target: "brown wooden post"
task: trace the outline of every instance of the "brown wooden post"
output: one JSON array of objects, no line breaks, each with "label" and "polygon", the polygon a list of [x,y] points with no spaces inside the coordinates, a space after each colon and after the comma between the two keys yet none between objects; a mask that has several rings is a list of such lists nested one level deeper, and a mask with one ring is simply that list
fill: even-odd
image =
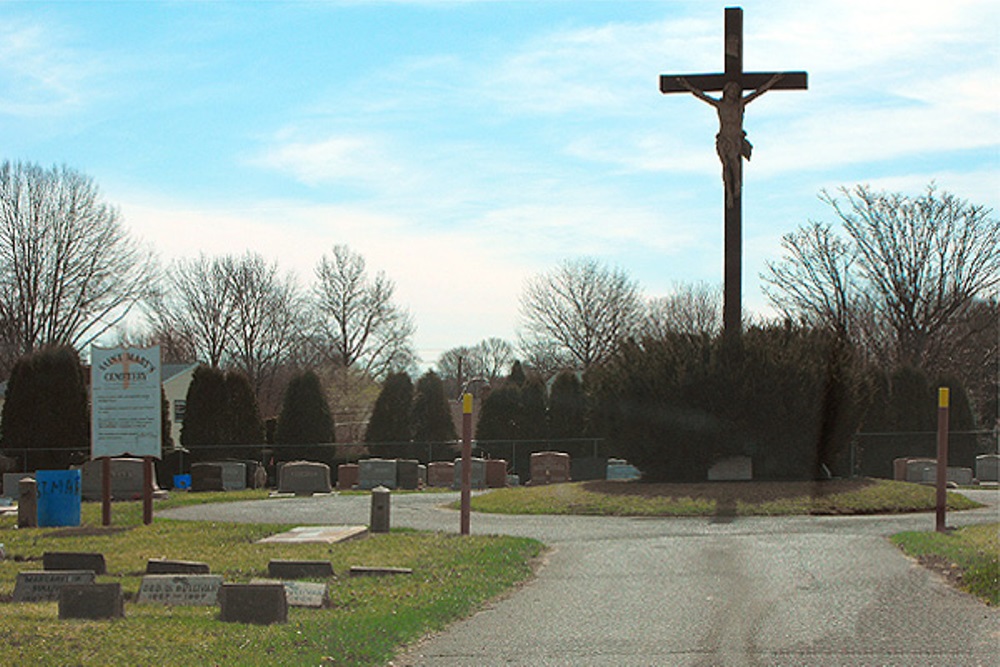
[{"label": "brown wooden post", "polygon": [[946,532],[947,470],[948,460],[949,410],[949,387],[940,387],[938,394],[937,461],[936,470],[936,532]]},{"label": "brown wooden post", "polygon": [[153,486],[154,468],[153,457],[149,456],[143,457],[143,521],[144,525],[151,525],[153,518]]},{"label": "brown wooden post", "polygon": [[461,508],[460,531],[461,535],[470,535],[471,498],[471,448],[472,414],[473,396],[469,393],[464,393],[463,398],[462,450],[461,495]]},{"label": "brown wooden post", "polygon": [[111,457],[102,457],[102,526],[111,526]]}]

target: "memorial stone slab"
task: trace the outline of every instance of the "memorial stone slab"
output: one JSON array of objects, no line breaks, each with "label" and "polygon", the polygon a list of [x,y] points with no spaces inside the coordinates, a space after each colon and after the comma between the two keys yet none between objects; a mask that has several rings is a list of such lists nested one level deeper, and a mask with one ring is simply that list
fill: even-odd
[{"label": "memorial stone slab", "polygon": [[279,475],[279,493],[293,493],[297,495],[311,495],[315,493],[328,493],[332,492],[330,477],[330,467],[324,463],[304,461],[287,462],[281,467]]},{"label": "memorial stone slab", "polygon": [[947,469],[947,482],[960,486],[971,486],[973,482],[973,472],[971,468],[949,466]]},{"label": "memorial stone slab", "polygon": [[61,587],[59,595],[59,619],[105,619],[124,618],[124,601],[120,583],[103,583],[99,584],[71,584]]},{"label": "memorial stone slab", "polygon": [[331,561],[322,560],[295,560],[273,559],[268,563],[268,576],[273,579],[290,580],[308,578],[327,578],[335,576]]},{"label": "memorial stone slab", "polygon": [[222,480],[223,490],[228,491],[232,491],[243,490],[247,488],[247,466],[244,462],[227,461],[216,463],[221,467],[222,473]]},{"label": "memorial stone slab", "polygon": [[78,570],[76,571],[24,571],[17,574],[13,598],[13,602],[51,602],[59,600],[59,592],[62,587],[69,584],[94,584],[96,575],[92,570]]},{"label": "memorial stone slab", "polygon": [[332,544],[366,536],[368,532],[367,526],[304,526],[294,528],[286,532],[266,537],[257,541],[258,544],[270,544],[274,543],[293,544]]},{"label": "memorial stone slab", "polygon": [[607,464],[606,475],[606,480],[632,480],[641,478],[641,472],[634,466],[629,464],[623,459],[609,459]]},{"label": "memorial stone slab", "polygon": [[419,474],[419,460],[399,459],[396,462],[396,471],[397,475],[396,482],[396,488],[408,490],[415,490],[419,488],[420,481]]},{"label": "memorial stone slab", "polygon": [[250,583],[259,584],[272,584],[279,583],[284,587],[287,603],[291,607],[324,608],[329,605],[328,585],[326,583],[293,581],[254,580]]},{"label": "memorial stone slab", "polygon": [[906,461],[906,474],[905,481],[916,483],[936,483],[936,477],[937,463],[935,459],[925,458],[908,458]]},{"label": "memorial stone slab", "polygon": [[359,484],[359,473],[360,469],[357,464],[342,464],[338,466],[337,490],[351,490]]},{"label": "memorial stone slab", "polygon": [[352,566],[349,570],[349,576],[353,577],[372,576],[412,575],[414,571],[410,568],[392,567]]},{"label": "memorial stone slab", "polygon": [[193,561],[161,559],[151,559],[147,561],[146,572],[147,575],[166,575],[175,574],[179,575],[210,574],[210,568],[209,563]]},{"label": "memorial stone slab", "polygon": [[[486,461],[481,458],[473,457],[470,462],[471,482],[471,488],[476,489],[482,489],[486,488]],[[453,474],[452,487],[460,490],[462,482],[462,458],[456,458],[453,465]]]},{"label": "memorial stone slab", "polygon": [[44,552],[43,557],[43,569],[47,571],[72,570],[90,570],[99,575],[107,574],[106,560],[102,553],[90,552]]},{"label": "memorial stone slab", "polygon": [[436,461],[428,464],[427,469],[427,486],[434,487],[450,487],[454,479],[454,462],[448,462]]},{"label": "memorial stone slab", "polygon": [[976,457],[976,478],[981,482],[996,482],[1000,481],[1000,455],[994,454],[981,455]]},{"label": "memorial stone slab", "polygon": [[380,486],[392,489],[397,487],[397,461],[393,459],[372,458],[359,461],[359,480],[358,487],[363,490],[370,490]]},{"label": "memorial stone slab", "polygon": [[215,606],[218,602],[218,593],[223,583],[222,575],[198,574],[191,575],[169,574],[147,574],[142,578],[137,599],[137,603],[153,603],[171,606]]},{"label": "memorial stone slab", "polygon": [[500,459],[491,459],[486,461],[485,466],[485,483],[488,488],[505,488],[507,485],[507,464],[506,460]]},{"label": "memorial stone slab", "polygon": [[279,582],[274,583],[224,584],[220,587],[218,597],[220,608],[220,621],[230,622],[266,625],[288,622],[288,603],[284,585]]},{"label": "memorial stone slab", "polygon": [[2,494],[4,497],[11,498],[15,500],[19,500],[19,481],[22,479],[34,479],[33,473],[22,472],[20,473],[3,473],[3,485]]},{"label": "memorial stone slab", "polygon": [[190,490],[194,492],[217,491],[224,491],[223,476],[222,467],[214,463],[196,463],[191,466],[191,486]]},{"label": "memorial stone slab", "polygon": [[708,469],[708,481],[748,481],[753,479],[752,468],[752,461],[751,457],[745,456],[734,456],[718,461]]},{"label": "memorial stone slab", "polygon": [[566,453],[549,451],[532,453],[530,459],[530,484],[534,486],[547,484],[567,482],[571,480],[571,456]]}]

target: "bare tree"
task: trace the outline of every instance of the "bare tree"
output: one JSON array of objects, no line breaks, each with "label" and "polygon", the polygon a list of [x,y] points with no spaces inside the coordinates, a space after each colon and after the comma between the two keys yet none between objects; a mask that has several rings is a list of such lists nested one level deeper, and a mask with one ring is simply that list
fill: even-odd
[{"label": "bare tree", "polygon": [[623,338],[634,335],[641,325],[644,309],[638,286],[623,270],[606,267],[594,259],[568,260],[550,272],[541,274],[527,281],[520,297],[521,330],[520,344],[528,359],[547,359],[554,354],[564,367],[589,367],[602,361],[614,351]]},{"label": "bare tree", "polygon": [[[440,356],[436,364],[437,373],[452,396],[465,389],[465,385],[474,380],[483,381],[491,385],[504,376],[515,359],[514,348],[509,342],[499,338],[493,337],[482,340],[474,346],[465,346],[449,349]],[[463,386],[459,386],[460,379]]]},{"label": "bare tree", "polygon": [[141,249],[124,227],[119,211],[103,200],[93,179],[66,166],[45,169],[34,164],[4,161],[0,168],[0,332],[6,336],[4,353],[22,355],[48,344],[65,344],[81,349],[121,321],[147,292],[156,275],[152,254]]},{"label": "bare tree", "polygon": [[147,308],[152,338],[173,341],[173,346],[190,349],[198,360],[218,368],[222,363],[229,345],[236,314],[232,292],[234,284],[229,275],[234,271],[234,260],[228,256],[211,258],[201,253],[197,258],[176,260],[170,266],[164,277],[160,289],[151,296]]},{"label": "bare tree", "polygon": [[302,318],[304,305],[292,274],[279,275],[277,264],[266,262],[259,254],[248,252],[240,258],[226,258],[227,274],[233,314],[230,341],[226,352],[231,365],[244,371],[258,396],[266,388],[278,367],[286,360],[295,346],[295,341],[303,334],[305,323]]},{"label": "bare tree", "polygon": [[693,284],[678,284],[670,295],[649,300],[646,320],[643,326],[644,335],[660,340],[670,333],[703,334],[713,335],[722,330],[722,304],[723,294],[721,286],[701,282]]},{"label": "bare tree", "polygon": [[820,198],[834,209],[847,235],[844,240],[837,238],[827,226],[814,223],[785,237],[786,256],[763,276],[772,302],[789,314],[848,330],[856,325],[855,337],[881,346],[889,364],[933,368],[941,336],[966,313],[972,301],[994,295],[1000,282],[1000,223],[988,208],[971,204],[946,192],[938,192],[932,183],[922,196],[912,197],[899,193],[873,192],[867,185],[841,189],[843,202],[824,191]]},{"label": "bare tree", "polygon": [[344,245],[335,245],[331,256],[324,255],[316,269],[317,282],[314,287],[319,334],[331,359],[347,368],[355,368],[378,379],[397,369],[408,369],[416,360],[411,341],[415,328],[411,315],[393,302],[395,284],[381,271],[372,279],[368,275],[364,258]]}]

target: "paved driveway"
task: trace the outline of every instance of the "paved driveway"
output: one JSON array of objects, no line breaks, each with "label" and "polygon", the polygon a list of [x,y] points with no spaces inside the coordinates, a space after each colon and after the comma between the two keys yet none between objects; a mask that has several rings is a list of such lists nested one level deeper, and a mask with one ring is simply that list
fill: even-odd
[{"label": "paved driveway", "polygon": [[[933,530],[933,513],[895,517],[818,517],[710,519],[634,519],[591,517],[519,517],[473,514],[472,532],[513,534],[538,538],[552,547],[535,582],[418,646],[393,664],[403,665],[690,665],[1000,665],[1000,612],[948,587],[941,578],[903,557],[884,537],[900,530]],[[329,524],[368,523],[369,499],[364,496],[334,496],[303,499],[293,498],[177,509],[159,514],[177,518]],[[392,498],[392,525],[458,532],[459,514],[437,507],[455,496],[400,494]],[[995,504],[985,510],[949,514],[949,526],[999,520],[995,491],[977,497]]]}]

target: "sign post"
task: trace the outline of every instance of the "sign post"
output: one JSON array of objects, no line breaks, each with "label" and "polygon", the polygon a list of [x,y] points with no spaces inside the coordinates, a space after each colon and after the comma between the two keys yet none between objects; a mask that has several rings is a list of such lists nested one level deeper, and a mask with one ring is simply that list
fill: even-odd
[{"label": "sign post", "polygon": [[111,472],[111,457],[130,456],[144,458],[143,518],[146,525],[152,522],[153,461],[162,457],[162,427],[160,348],[155,346],[148,348],[91,348],[92,412],[92,459],[102,459],[102,523],[110,526]]},{"label": "sign post", "polygon": [[461,508],[460,531],[461,535],[470,535],[471,496],[471,447],[472,415],[473,395],[466,392],[463,396],[462,451],[461,492]]},{"label": "sign post", "polygon": [[950,401],[949,388],[941,387],[938,392],[937,462],[936,469],[936,532],[946,532],[946,507],[949,423],[949,405]]}]

